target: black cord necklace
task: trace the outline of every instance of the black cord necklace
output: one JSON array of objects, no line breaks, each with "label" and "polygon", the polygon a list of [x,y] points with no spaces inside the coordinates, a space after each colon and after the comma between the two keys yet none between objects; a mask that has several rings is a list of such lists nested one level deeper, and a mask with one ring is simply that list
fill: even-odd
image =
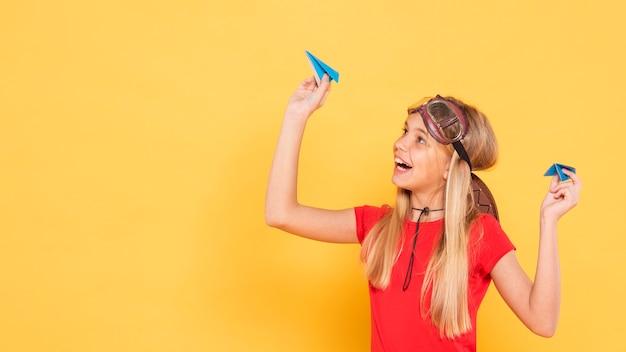
[{"label": "black cord necklace", "polygon": [[[430,209],[429,207],[421,208],[417,208],[413,207],[410,209],[419,211],[424,212],[427,214],[430,212],[441,211],[445,210],[444,208],[438,209]],[[420,215],[421,217],[421,214]]]},{"label": "black cord necklace", "polygon": [[410,209],[420,211],[420,213],[417,220],[415,233],[414,235],[411,254],[405,277],[402,288],[405,292],[409,286],[411,281],[415,254],[415,250],[418,234],[420,222],[421,219],[424,214],[428,215],[429,212],[434,211],[442,211],[445,209],[436,209],[432,210],[428,207],[422,208],[424,209],[411,207],[413,208]]}]

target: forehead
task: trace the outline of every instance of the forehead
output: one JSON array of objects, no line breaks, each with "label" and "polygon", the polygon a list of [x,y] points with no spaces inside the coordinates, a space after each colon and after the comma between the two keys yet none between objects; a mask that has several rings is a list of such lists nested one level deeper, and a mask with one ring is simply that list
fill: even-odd
[{"label": "forehead", "polygon": [[414,113],[409,115],[408,114],[405,124],[410,130],[416,129],[420,129],[425,130],[425,126],[421,115],[417,112]]}]

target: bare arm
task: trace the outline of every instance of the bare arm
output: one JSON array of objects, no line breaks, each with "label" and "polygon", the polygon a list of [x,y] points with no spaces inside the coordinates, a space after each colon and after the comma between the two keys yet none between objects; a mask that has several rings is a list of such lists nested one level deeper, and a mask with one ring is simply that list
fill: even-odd
[{"label": "bare arm", "polygon": [[582,184],[579,178],[568,170],[563,170],[574,182],[559,183],[557,175],[553,177],[549,191],[542,204],[540,215],[540,233],[538,259],[534,283],[528,277],[521,267],[514,252],[510,252],[501,258],[491,271],[491,275],[500,294],[512,310],[529,329],[539,335],[547,337],[554,335],[558,323],[561,295],[561,285],[560,264],[558,251],[557,226],[559,218],[577,204],[580,190]]},{"label": "bare arm", "polygon": [[318,87],[313,78],[304,80],[289,101],[277,145],[270,173],[265,206],[265,217],[267,225],[304,237],[327,242],[352,243],[357,243],[355,219],[353,209],[335,210],[322,209],[301,205],[297,199],[297,185],[298,163],[301,144],[307,120],[313,112],[323,105],[330,90],[330,83],[326,74]]}]

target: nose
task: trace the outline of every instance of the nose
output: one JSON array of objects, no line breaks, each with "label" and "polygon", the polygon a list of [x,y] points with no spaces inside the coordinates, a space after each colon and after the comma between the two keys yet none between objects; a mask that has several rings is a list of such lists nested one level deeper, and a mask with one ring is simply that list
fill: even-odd
[{"label": "nose", "polygon": [[400,137],[395,141],[393,149],[394,151],[398,150],[402,151],[406,151],[406,135],[404,135]]}]

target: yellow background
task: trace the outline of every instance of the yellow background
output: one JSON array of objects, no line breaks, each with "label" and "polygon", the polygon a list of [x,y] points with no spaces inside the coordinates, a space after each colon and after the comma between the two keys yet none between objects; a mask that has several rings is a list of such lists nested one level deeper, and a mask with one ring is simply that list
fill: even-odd
[{"label": "yellow background", "polygon": [[425,95],[450,94],[476,105],[490,117],[500,141],[501,157],[495,169],[479,173],[497,197],[503,226],[515,244],[522,264],[533,277],[538,239],[538,209],[550,181],[541,175],[553,161],[575,166],[584,184],[579,206],[560,221],[560,238],[563,286],[561,322],[554,339],[537,338],[518,321],[492,287],[479,315],[478,348],[482,351],[624,351],[625,281],[624,168],[626,25],[623,19],[626,7],[622,1],[334,1],[150,1],[4,0],[0,4],[0,351],[366,351],[369,347],[369,306],[356,245],[333,245],[306,240],[266,227],[262,214],[268,172],[286,101],[301,80],[311,74],[303,51],[309,50],[342,73],[328,101],[309,123],[302,151],[300,197],[307,204],[331,208],[393,202],[391,145],[401,130],[406,106]]}]

